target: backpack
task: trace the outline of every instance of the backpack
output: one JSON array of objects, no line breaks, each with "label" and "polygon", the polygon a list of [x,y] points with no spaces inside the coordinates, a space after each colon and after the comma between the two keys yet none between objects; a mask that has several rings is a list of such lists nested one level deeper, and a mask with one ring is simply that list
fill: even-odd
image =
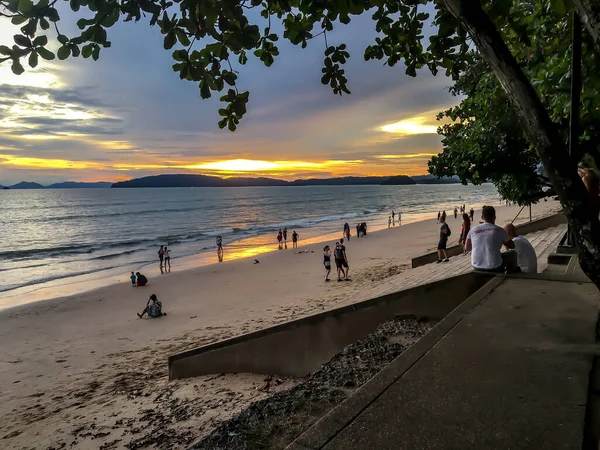
[{"label": "backpack", "polygon": [[449,237],[450,237],[452,233],[451,234],[451,230],[450,228],[446,223],[447,227],[447,232],[446,236]]}]

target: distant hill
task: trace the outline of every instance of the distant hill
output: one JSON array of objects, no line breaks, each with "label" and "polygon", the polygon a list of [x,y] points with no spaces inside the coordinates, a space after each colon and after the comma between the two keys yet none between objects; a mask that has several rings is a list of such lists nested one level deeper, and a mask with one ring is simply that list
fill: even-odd
[{"label": "distant hill", "polygon": [[445,177],[439,178],[433,175],[422,175],[420,176],[412,176],[412,179],[418,184],[451,184],[462,183],[458,177]]},{"label": "distant hill", "polygon": [[110,188],[113,183],[111,182],[81,182],[67,181],[65,182],[57,183],[47,186],[47,188],[54,189],[67,189],[88,188]]},{"label": "distant hill", "polygon": [[[393,177],[385,176],[357,177],[344,177],[320,179],[302,179],[291,182],[290,185],[301,186],[330,185],[371,185],[394,184],[416,184],[409,176],[398,175]],[[396,182],[391,182],[392,178]]]},{"label": "distant hill", "polygon": [[385,185],[409,185],[416,184],[416,182],[413,178],[403,175],[399,175],[397,176],[393,176],[389,177],[381,182],[380,184]]},{"label": "distant hill", "polygon": [[39,183],[22,181],[22,182],[18,183],[14,185],[10,186],[10,189],[42,189],[45,187]]},{"label": "distant hill", "polygon": [[187,174],[182,174],[178,175],[161,175],[138,178],[127,181],[115,183],[111,186],[114,188],[151,187],[237,187],[260,186],[305,186],[328,185],[380,185],[384,184],[397,185],[404,185],[415,184],[414,180],[407,176],[402,175],[391,177],[347,177],[320,179],[303,179],[290,182],[282,180],[267,178],[222,178],[211,176]]},{"label": "distant hill", "polygon": [[232,187],[265,186],[285,186],[289,183],[285,181],[267,178],[229,178],[225,179],[217,177],[211,176],[187,174],[177,174],[175,175],[161,175],[138,178],[127,181],[114,183],[112,188],[131,188],[154,187]]}]

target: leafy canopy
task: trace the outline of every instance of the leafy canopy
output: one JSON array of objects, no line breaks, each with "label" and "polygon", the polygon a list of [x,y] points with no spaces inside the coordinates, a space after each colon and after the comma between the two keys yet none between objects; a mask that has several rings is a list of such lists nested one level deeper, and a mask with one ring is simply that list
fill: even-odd
[{"label": "leafy canopy", "polygon": [[[144,16],[149,17],[150,25],[159,27],[164,37],[164,49],[172,50],[173,68],[184,79],[198,83],[201,98],[209,98],[215,92],[222,92],[219,127],[234,131],[246,110],[250,93],[237,91],[239,69],[251,58],[256,58],[270,67],[279,53],[277,43],[280,37],[305,48],[313,38],[321,37],[325,43],[321,83],[331,86],[335,94],[350,94],[343,66],[350,56],[345,45],[329,46],[326,35],[337,26],[351,22],[351,16],[371,12],[374,28],[379,33],[374,43],[365,49],[364,58],[382,60],[391,67],[403,61],[407,75],[415,76],[418,69],[428,67],[434,74],[441,69],[448,75],[456,77],[464,66],[464,57],[470,48],[465,33],[450,14],[437,7],[433,18],[424,10],[428,0],[120,0],[68,0],[70,9],[80,18],[77,22],[81,34],[67,37],[60,29],[60,16],[56,6],[57,0],[0,0],[0,15],[8,17],[14,25],[23,25],[12,43],[0,46],[0,62],[11,63],[14,74],[23,74],[25,58],[30,67],[36,67],[40,57],[47,60],[80,57],[98,59],[103,48],[110,47],[108,31],[118,21],[138,21]],[[426,44],[423,30],[425,25],[433,27],[433,34]],[[272,21],[277,21],[283,25],[281,36],[273,30]],[[58,41],[59,46],[56,52],[50,51],[49,38]],[[252,23],[253,17],[261,23]]]},{"label": "leafy canopy", "polygon": [[[443,136],[443,152],[429,161],[429,172],[438,176],[458,176],[462,181],[477,184],[492,180],[504,198],[524,204],[530,204],[548,181],[539,175],[537,168],[540,162],[537,152],[525,136],[518,117],[500,84],[485,61],[477,53],[471,53],[472,63],[461,74],[450,91],[453,95],[465,97],[460,104],[439,114],[438,119],[451,120],[438,131]],[[500,29],[504,39],[534,87],[565,142],[569,139],[571,24],[567,15],[561,17],[547,5],[526,1],[514,5],[511,15],[511,22]],[[581,118],[582,135],[580,139],[583,151],[597,158],[598,152],[595,143],[600,142],[600,99],[598,95],[600,66],[597,57],[591,49],[592,42],[584,42],[583,61],[583,84]]]}]

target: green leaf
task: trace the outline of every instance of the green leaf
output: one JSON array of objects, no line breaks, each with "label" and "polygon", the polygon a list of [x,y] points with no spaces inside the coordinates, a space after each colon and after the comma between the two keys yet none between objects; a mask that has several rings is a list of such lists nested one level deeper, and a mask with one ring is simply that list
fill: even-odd
[{"label": "green leaf", "polygon": [[28,17],[19,15],[12,17],[11,22],[14,25],[19,25],[29,20]]},{"label": "green leaf", "polygon": [[92,53],[92,57],[94,61],[97,61],[99,59],[100,47],[99,45],[94,45]]},{"label": "green leaf", "polygon": [[236,125],[232,117],[228,121],[227,126],[228,124],[228,129],[233,132],[234,131],[236,130]]},{"label": "green leaf", "polygon": [[228,118],[226,116],[225,118],[219,121],[218,124],[219,128],[222,129],[227,125]]},{"label": "green leaf", "polygon": [[190,44],[190,40],[182,29],[177,29],[176,31],[176,35],[179,41],[183,46],[188,47]]},{"label": "green leaf", "polygon": [[83,47],[81,52],[83,57],[84,58],[88,58],[93,55],[92,54],[94,46],[95,45],[91,43],[84,46]]},{"label": "green leaf", "polygon": [[37,51],[32,51],[29,57],[29,66],[33,68],[35,68],[38,64],[38,54],[35,52]]},{"label": "green leaf", "polygon": [[36,37],[33,41],[33,46],[36,47],[40,46],[44,46],[48,43],[48,39],[47,36],[44,35]]},{"label": "green leaf", "polygon": [[47,60],[54,60],[55,58],[55,54],[43,47],[40,47],[36,49],[37,53],[44,59]]},{"label": "green leaf", "polygon": [[69,42],[69,38],[67,36],[60,34],[57,36],[57,40],[62,44],[65,45]]},{"label": "green leaf", "polygon": [[0,54],[1,54],[9,56],[12,54],[12,50],[8,47],[4,45],[0,45]]},{"label": "green leaf", "polygon": [[17,75],[21,75],[24,71],[24,69],[23,67],[18,60],[13,60],[13,62],[11,68],[12,72]]},{"label": "green leaf", "polygon": [[42,29],[43,30],[48,30],[50,26],[49,21],[44,18],[40,18],[40,26]]},{"label": "green leaf", "polygon": [[74,44],[69,45],[69,46],[71,50],[72,54],[73,57],[77,57],[80,55],[80,51],[79,47],[75,44]]},{"label": "green leaf", "polygon": [[176,38],[176,34],[172,31],[168,33],[167,33],[164,39],[164,49],[168,50],[172,48],[175,44],[177,42]]},{"label": "green leaf", "polygon": [[566,8],[565,1],[563,0],[551,0],[551,5],[553,9],[554,9],[558,16],[563,17],[566,15]]},{"label": "green leaf", "polygon": [[71,53],[71,49],[67,46],[62,45],[58,50],[57,55],[57,56],[59,60],[63,60],[67,59],[70,55]]},{"label": "green leaf", "polygon": [[51,22],[58,22],[60,19],[58,12],[55,8],[50,8],[46,10],[46,15]]},{"label": "green leaf", "polygon": [[20,46],[23,47],[31,47],[31,41],[28,37],[21,35],[14,35],[13,38],[15,43]]},{"label": "green leaf", "polygon": [[28,15],[32,10],[34,5],[32,1],[33,0],[18,0],[18,11],[24,15]]}]

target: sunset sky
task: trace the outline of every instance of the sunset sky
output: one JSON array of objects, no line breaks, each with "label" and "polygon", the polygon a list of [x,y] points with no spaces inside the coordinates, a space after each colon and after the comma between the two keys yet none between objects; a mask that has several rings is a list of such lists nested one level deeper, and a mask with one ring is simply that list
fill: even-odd
[{"label": "sunset sky", "polygon": [[[434,77],[424,70],[414,79],[404,75],[402,65],[390,69],[379,62],[364,62],[363,49],[372,42],[375,35],[370,17],[360,17],[328,36],[330,45],[347,43],[351,56],[346,68],[351,96],[338,97],[320,83],[324,44],[318,37],[305,50],[279,40],[280,55],[270,69],[253,60],[241,67],[238,81],[240,90],[250,89],[248,112],[235,134],[217,127],[219,99],[201,100],[196,84],[180,80],[171,69],[171,52],[162,49],[162,36],[157,28],[149,28],[144,22],[120,24],[108,32],[113,47],[102,50],[99,62],[80,58],[43,65],[20,76],[13,75],[8,64],[0,64],[0,184],[11,184],[24,180],[46,183],[68,180],[83,181],[115,181],[159,173],[193,173],[225,176],[246,175],[291,179],[316,176],[425,174],[427,160],[442,149],[436,131],[435,113],[457,102],[446,91],[451,82],[442,76]],[[13,28],[3,17],[0,21],[0,44],[12,45]],[[73,35],[67,14],[63,14],[63,33]]]}]

